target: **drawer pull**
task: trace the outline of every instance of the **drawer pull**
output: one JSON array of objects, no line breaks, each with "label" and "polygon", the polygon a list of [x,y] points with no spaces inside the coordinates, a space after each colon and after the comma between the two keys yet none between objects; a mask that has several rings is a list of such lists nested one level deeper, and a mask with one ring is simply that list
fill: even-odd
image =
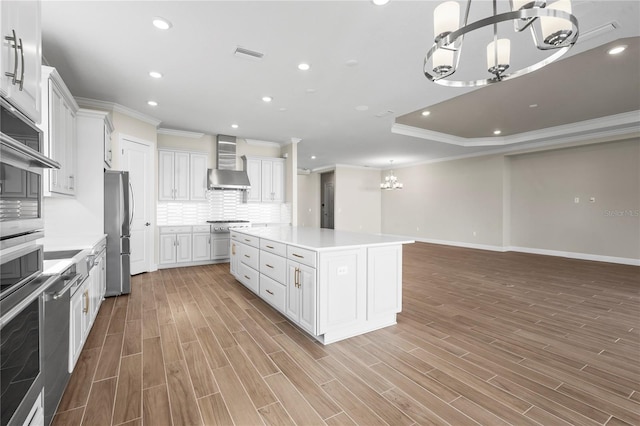
[{"label": "drawer pull", "polygon": [[274,249],[274,247],[269,245],[266,245],[266,247],[270,249]]},{"label": "drawer pull", "polygon": [[271,295],[273,295],[275,294],[271,291],[267,289],[265,291]]},{"label": "drawer pull", "polygon": [[264,265],[272,269],[275,268],[271,265],[267,264]]},{"label": "drawer pull", "polygon": [[244,239],[245,242],[251,242],[251,240],[249,239]]},{"label": "drawer pull", "polygon": [[304,258],[304,256],[294,253],[292,253],[292,255],[298,258]]},{"label": "drawer pull", "polygon": [[245,275],[244,276],[245,278],[249,280],[251,279],[249,276]]},{"label": "drawer pull", "polygon": [[250,256],[245,254],[244,257],[249,258],[250,258]]}]

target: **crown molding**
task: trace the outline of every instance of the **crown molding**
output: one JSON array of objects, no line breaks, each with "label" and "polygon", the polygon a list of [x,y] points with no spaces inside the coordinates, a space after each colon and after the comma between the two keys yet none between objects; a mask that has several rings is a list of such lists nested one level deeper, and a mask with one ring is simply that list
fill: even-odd
[{"label": "crown molding", "polygon": [[83,108],[97,109],[117,112],[126,115],[130,117],[152,125],[157,128],[162,121],[160,120],[132,109],[116,103],[80,97],[74,97],[79,106]]},{"label": "crown molding", "polygon": [[275,142],[267,141],[252,139],[244,138],[244,139],[248,145],[259,146],[282,147],[281,146],[282,144]]},{"label": "crown molding", "polygon": [[630,112],[574,123],[512,135],[499,137],[465,138],[448,134],[396,123],[392,125],[391,132],[397,134],[465,147],[501,146],[542,141],[561,142],[575,136],[583,137],[604,132],[611,134],[621,134],[640,130],[640,111],[632,111]]},{"label": "crown molding", "polygon": [[156,133],[161,134],[175,136],[195,139],[199,139],[205,135],[204,133],[180,130],[164,128],[158,128]]}]

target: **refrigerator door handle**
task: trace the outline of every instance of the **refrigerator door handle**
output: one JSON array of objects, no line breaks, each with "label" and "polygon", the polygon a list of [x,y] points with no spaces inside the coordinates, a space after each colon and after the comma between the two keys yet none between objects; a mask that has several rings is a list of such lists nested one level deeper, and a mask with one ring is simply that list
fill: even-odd
[{"label": "refrigerator door handle", "polygon": [[129,186],[131,193],[131,215],[129,223],[130,227],[132,224],[135,212],[135,198],[133,188],[131,183],[129,180]]}]

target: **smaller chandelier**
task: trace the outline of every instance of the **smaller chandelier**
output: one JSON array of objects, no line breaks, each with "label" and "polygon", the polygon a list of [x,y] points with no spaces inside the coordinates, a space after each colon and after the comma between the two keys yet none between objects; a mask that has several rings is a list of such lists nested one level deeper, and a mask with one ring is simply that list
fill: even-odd
[{"label": "smaller chandelier", "polygon": [[[380,184],[380,188],[384,190],[390,190],[403,189],[403,184],[397,180],[399,179],[394,175],[392,170],[391,169],[389,173],[386,177],[385,175],[384,181]],[[390,160],[390,163],[393,164],[393,160]]]},{"label": "smaller chandelier", "polygon": [[[455,87],[472,87],[485,85],[521,76],[539,69],[555,61],[565,54],[578,39],[578,22],[572,11],[570,0],[558,0],[548,5],[545,0],[508,0],[509,12],[498,13],[497,0],[492,0],[493,14],[476,22],[468,23],[472,0],[467,0],[463,23],[460,27],[460,4],[456,1],[448,1],[437,6],[434,11],[434,43],[425,57],[423,72],[429,80],[441,85]],[[465,36],[470,36],[472,32],[489,26],[493,26],[493,36],[487,46],[486,52],[488,77],[471,80],[455,80],[450,77],[459,69],[462,47]],[[511,65],[512,44],[507,31],[502,30],[499,38],[498,24],[513,21],[513,32],[518,33],[530,28],[533,39],[533,44],[538,50],[555,52],[534,64],[512,71]]]}]

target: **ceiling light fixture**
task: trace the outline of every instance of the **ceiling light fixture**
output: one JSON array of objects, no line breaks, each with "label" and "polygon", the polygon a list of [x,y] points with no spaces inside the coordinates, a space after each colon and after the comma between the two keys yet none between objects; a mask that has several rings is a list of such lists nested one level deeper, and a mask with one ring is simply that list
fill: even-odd
[{"label": "ceiling light fixture", "polygon": [[372,0],[372,3],[377,6],[382,6],[387,4],[391,0]]},{"label": "ceiling light fixture", "polygon": [[310,65],[307,63],[301,63],[298,65],[298,69],[304,71],[306,71],[310,69]]},{"label": "ceiling light fixture", "polygon": [[158,106],[158,103],[155,101],[151,101],[151,100],[147,102],[148,105],[153,107]]},{"label": "ceiling light fixture", "polygon": [[[453,87],[470,87],[481,86],[521,76],[537,70],[555,61],[568,52],[578,38],[578,20],[571,12],[571,0],[559,0],[547,5],[546,0],[509,0],[509,12],[498,13],[497,0],[492,1],[492,14],[475,22],[468,23],[472,0],[467,0],[463,24],[460,28],[460,4],[455,1],[448,1],[436,7],[434,13],[434,43],[425,57],[423,71],[429,80],[441,85]],[[491,77],[472,80],[454,80],[449,78],[459,69],[462,46],[465,36],[470,37],[472,32],[488,26],[493,26],[492,37],[487,39],[487,70]],[[507,36],[511,31],[522,32],[528,28],[531,30],[535,48],[544,51],[554,51],[554,53],[535,63],[506,74],[510,67],[511,41]],[[513,22],[513,28],[508,31],[504,29],[498,32],[498,25],[507,22]],[[514,46],[514,50],[526,50],[526,46]]]},{"label": "ceiling light fixture", "polygon": [[430,111],[424,111],[420,114],[425,117],[430,115],[431,114]]},{"label": "ceiling light fixture", "polygon": [[231,127],[235,129],[237,129],[239,127],[238,124],[234,124],[236,123],[232,124],[231,123]]},{"label": "ceiling light fixture", "polygon": [[162,78],[162,73],[155,71],[150,71],[149,74],[150,77],[157,79]]},{"label": "ceiling light fixture", "polygon": [[497,129],[498,130],[494,130],[493,133],[495,135],[500,135],[502,133],[501,130]]},{"label": "ceiling light fixture", "polygon": [[270,96],[263,96],[262,99],[264,102],[268,103],[272,101],[274,99]]},{"label": "ceiling light fixture", "polygon": [[608,50],[608,54],[612,55],[616,55],[622,53],[627,47],[627,45],[618,45],[620,46],[616,46]]},{"label": "ceiling light fixture", "polygon": [[316,159],[316,157],[317,156],[313,155],[310,157],[312,160]]},{"label": "ceiling light fixture", "polygon": [[[385,175],[384,181],[380,185],[380,189],[385,190],[390,190],[403,189],[403,184],[399,182],[397,177],[394,175],[391,169],[389,173],[386,177]],[[393,165],[394,160],[390,160],[390,164]]]},{"label": "ceiling light fixture", "polygon": [[161,30],[167,30],[171,28],[172,26],[171,22],[163,18],[159,17],[155,17],[152,22],[155,27]]}]

